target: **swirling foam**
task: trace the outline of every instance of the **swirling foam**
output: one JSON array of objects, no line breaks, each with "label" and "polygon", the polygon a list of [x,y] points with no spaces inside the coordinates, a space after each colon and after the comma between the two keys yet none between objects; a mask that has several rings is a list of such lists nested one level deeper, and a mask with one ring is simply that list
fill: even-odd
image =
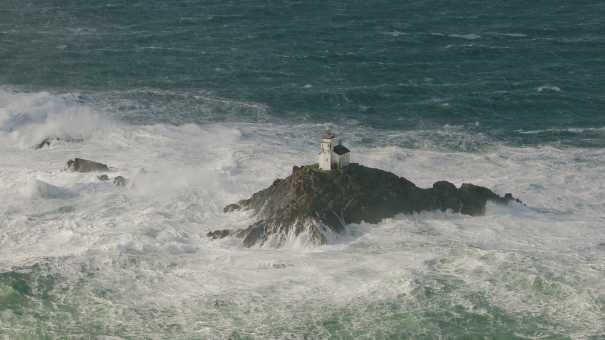
[{"label": "swirling foam", "polygon": [[46,92],[34,93],[23,93],[0,87],[0,141],[7,143],[14,143],[23,148],[31,147],[47,138],[59,138],[76,139],[87,138],[99,131],[111,127],[110,121],[77,94],[54,95]]},{"label": "swirling foam", "polygon": [[[54,131],[71,131],[74,120],[62,119],[64,111],[75,116],[90,114],[75,98],[45,94],[13,94],[14,103],[4,102],[3,139],[13,142],[0,144],[0,266],[4,271],[39,265],[27,270],[39,292],[47,291],[45,304],[22,304],[0,314],[0,328],[19,336],[19,329],[34,329],[51,336],[87,334],[129,337],[195,337],[218,338],[243,335],[255,338],[282,338],[286,336],[330,337],[420,337],[427,334],[447,336],[473,331],[479,334],[529,336],[565,334],[580,338],[602,334],[605,302],[605,233],[604,149],[536,147],[518,148],[489,143],[486,137],[467,135],[463,138],[483,146],[470,152],[445,150],[427,136],[422,148],[408,146],[407,138],[423,139],[417,134],[370,130],[359,126],[343,132],[354,161],[395,172],[425,187],[442,178],[458,184],[469,181],[520,196],[528,206],[488,206],[487,216],[477,218],[441,212],[396,217],[375,225],[349,225],[349,235],[327,246],[311,248],[292,241],[293,246],[283,249],[245,249],[235,240],[209,241],[204,234],[212,229],[246,227],[253,219],[248,213],[222,214],[222,207],[269,185],[275,178],[289,175],[292,165],[314,162],[321,126],[260,124],[152,125],[102,124],[102,131],[91,127],[91,135],[81,143],[40,150],[20,147],[27,136],[34,136],[44,124],[57,127]],[[62,171],[65,161],[75,155],[108,163],[114,169],[111,175],[124,175],[133,181],[129,189],[100,183],[94,174],[78,174]],[[15,112],[30,117],[44,110],[43,119],[17,122]],[[464,135],[464,130],[448,128],[435,132],[439,135]],[[19,318],[18,309],[41,314],[44,318]],[[22,187],[33,184],[35,190],[24,196]],[[400,145],[388,145],[399,139]]]}]

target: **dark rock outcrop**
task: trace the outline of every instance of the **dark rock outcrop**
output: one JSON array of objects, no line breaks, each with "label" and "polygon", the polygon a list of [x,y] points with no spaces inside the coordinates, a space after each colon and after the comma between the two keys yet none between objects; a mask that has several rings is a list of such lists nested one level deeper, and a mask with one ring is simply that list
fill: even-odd
[{"label": "dark rock outcrop", "polygon": [[45,138],[43,141],[35,145],[35,149],[40,149],[47,146],[50,146],[52,141],[58,139],[49,138]]},{"label": "dark rock outcrop", "polygon": [[432,188],[422,189],[406,179],[383,170],[366,167],[358,164],[351,164],[343,169],[322,172],[316,165],[299,167],[294,167],[291,175],[285,179],[278,179],[269,187],[254,194],[249,198],[224,207],[226,212],[242,209],[254,211],[259,220],[246,229],[232,230],[219,230],[208,233],[208,237],[215,239],[230,236],[241,238],[245,246],[262,245],[268,242],[273,245],[280,246],[289,238],[296,237],[305,231],[311,243],[320,244],[326,243],[328,234],[342,232],[346,224],[363,222],[377,223],[384,219],[401,213],[408,214],[424,211],[445,210],[471,215],[482,215],[485,211],[485,206],[488,201],[505,204],[510,201],[519,201],[509,193],[502,197],[486,188],[465,183],[458,189],[454,184],[444,181],[436,182]]},{"label": "dark rock outcrop", "polygon": [[110,171],[107,165],[93,161],[88,160],[79,158],[72,159],[67,162],[67,170],[77,172],[84,172],[105,171]]},{"label": "dark rock outcrop", "polygon": [[128,182],[128,180],[122,176],[118,176],[113,179],[113,184],[117,186],[126,186]]},{"label": "dark rock outcrop", "polygon": [[45,147],[49,147],[54,143],[63,141],[64,142],[83,142],[83,138],[63,137],[47,137],[39,143],[34,146],[35,149],[41,149]]},{"label": "dark rock outcrop", "polygon": [[[117,176],[113,178],[112,183],[116,186],[125,186],[129,183],[128,179],[122,176]],[[97,179],[103,182],[107,182],[111,180],[111,179],[108,175],[104,174],[97,176]]]},{"label": "dark rock outcrop", "polygon": [[242,207],[238,204],[228,204],[223,210],[225,213],[233,211],[240,210],[241,208]]},{"label": "dark rock outcrop", "polygon": [[228,230],[217,230],[208,233],[207,236],[213,239],[218,239],[226,237],[230,235],[232,231]]}]

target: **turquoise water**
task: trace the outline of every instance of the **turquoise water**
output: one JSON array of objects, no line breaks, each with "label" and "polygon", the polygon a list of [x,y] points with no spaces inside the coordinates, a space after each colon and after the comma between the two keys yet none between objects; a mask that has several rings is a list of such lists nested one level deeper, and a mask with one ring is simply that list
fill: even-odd
[{"label": "turquoise water", "polygon": [[[0,3],[0,338],[38,339],[605,339],[605,24],[604,1],[308,1],[193,1],[131,1],[5,0]],[[472,217],[446,212],[431,212],[348,226],[345,233],[321,248],[292,238],[284,248],[243,248],[237,240],[209,241],[205,235],[209,230],[247,227],[255,218],[246,213],[224,214],[221,209],[289,175],[293,165],[315,163],[321,134],[328,125],[345,141],[354,162],[391,171],[424,187],[444,178],[458,185],[471,182],[520,197],[527,205],[487,206],[486,216]],[[64,172],[65,161],[74,157],[90,158],[112,166],[111,177],[122,175],[131,181],[125,189],[101,182],[94,175]],[[39,151],[34,147],[47,137],[62,139]]]}]

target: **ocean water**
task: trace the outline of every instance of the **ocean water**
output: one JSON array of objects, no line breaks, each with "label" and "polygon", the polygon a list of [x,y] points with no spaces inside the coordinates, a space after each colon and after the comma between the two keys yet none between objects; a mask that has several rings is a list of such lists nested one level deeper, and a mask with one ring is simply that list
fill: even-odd
[{"label": "ocean water", "polygon": [[[436,1],[133,1],[4,0],[0,5],[0,337],[22,339],[605,339],[605,52],[605,3],[597,1],[467,1],[463,3]],[[245,227],[255,219],[248,213],[223,214],[222,208],[290,174],[292,166],[316,162],[319,136],[330,126],[350,149],[355,162],[393,172],[426,187],[438,180],[484,185],[501,194],[511,192],[527,205],[488,206],[485,217],[471,217],[445,211],[389,218],[378,224],[349,225],[346,232],[324,247],[308,244],[304,237],[293,239],[283,248],[245,248],[236,240],[209,241],[205,235],[209,230]],[[111,176],[124,175],[131,183],[123,188],[98,181],[96,175],[64,172],[65,162],[73,156],[96,160],[112,166]],[[49,136],[63,139],[37,151],[34,146]]]}]

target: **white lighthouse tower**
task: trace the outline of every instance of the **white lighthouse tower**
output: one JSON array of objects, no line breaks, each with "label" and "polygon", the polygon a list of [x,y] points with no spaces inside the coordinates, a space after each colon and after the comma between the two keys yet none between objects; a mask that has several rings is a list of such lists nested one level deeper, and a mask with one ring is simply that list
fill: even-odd
[{"label": "white lighthouse tower", "polygon": [[320,145],[321,147],[319,155],[319,165],[320,169],[325,170],[331,170],[333,162],[333,151],[335,136],[329,128],[325,132]]},{"label": "white lighthouse tower", "polygon": [[340,143],[335,146],[335,136],[328,128],[322,138],[319,156],[319,168],[328,171],[334,169],[339,169],[348,165],[350,161],[350,151]]}]

